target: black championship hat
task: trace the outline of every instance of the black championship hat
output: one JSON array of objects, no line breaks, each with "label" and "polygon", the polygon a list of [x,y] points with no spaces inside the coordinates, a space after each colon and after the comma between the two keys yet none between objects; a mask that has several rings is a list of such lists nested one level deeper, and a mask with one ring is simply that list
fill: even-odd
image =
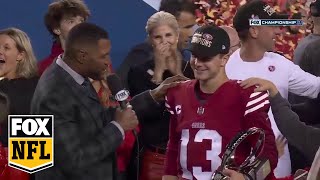
[{"label": "black championship hat", "polygon": [[191,42],[190,48],[189,49],[193,55],[194,56],[201,59],[202,60],[209,59],[219,54],[225,54],[229,53],[230,45],[230,40],[228,35],[226,31],[219,27],[211,25],[204,25],[196,30],[192,37]]}]

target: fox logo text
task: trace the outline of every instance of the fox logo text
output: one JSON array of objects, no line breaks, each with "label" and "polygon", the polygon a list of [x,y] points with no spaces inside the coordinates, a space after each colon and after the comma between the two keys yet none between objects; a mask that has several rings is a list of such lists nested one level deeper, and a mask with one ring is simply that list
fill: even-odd
[{"label": "fox logo text", "polygon": [[250,19],[249,21],[249,25],[252,26],[257,26],[261,25],[261,20],[259,19]]},{"label": "fox logo text", "polygon": [[33,173],[53,166],[53,158],[54,153],[53,138],[53,122],[54,120],[53,115],[8,115],[9,142],[9,146],[8,155],[9,166],[16,168],[29,173]]}]

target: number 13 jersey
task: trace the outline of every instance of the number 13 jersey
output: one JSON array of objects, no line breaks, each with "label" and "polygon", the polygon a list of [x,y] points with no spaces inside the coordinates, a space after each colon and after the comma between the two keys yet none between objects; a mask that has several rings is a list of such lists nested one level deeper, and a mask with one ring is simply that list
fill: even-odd
[{"label": "number 13 jersey", "polygon": [[[209,180],[214,172],[221,164],[221,159],[227,144],[241,131],[254,127],[263,128],[266,134],[264,149],[262,155],[270,160],[273,170],[277,163],[278,156],[275,143],[275,139],[267,113],[270,107],[267,92],[254,92],[254,87],[246,89],[242,89],[237,81],[227,81],[217,89],[214,93],[207,96],[205,102],[201,102],[197,96],[196,89],[200,90],[199,85],[197,80],[187,81],[168,91],[165,105],[171,114],[170,123],[169,141],[167,149],[165,175],[170,175],[177,176],[183,179]],[[241,145],[236,152],[238,160],[242,162],[249,154],[251,149],[255,144],[253,140],[252,143]]]}]

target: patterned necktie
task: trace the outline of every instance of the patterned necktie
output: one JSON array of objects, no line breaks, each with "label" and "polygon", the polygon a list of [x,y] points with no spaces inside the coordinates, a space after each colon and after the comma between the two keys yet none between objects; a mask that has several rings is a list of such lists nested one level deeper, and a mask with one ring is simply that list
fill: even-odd
[{"label": "patterned necktie", "polygon": [[87,78],[85,78],[83,83],[82,84],[83,87],[90,89],[90,85],[91,83],[89,79]]}]

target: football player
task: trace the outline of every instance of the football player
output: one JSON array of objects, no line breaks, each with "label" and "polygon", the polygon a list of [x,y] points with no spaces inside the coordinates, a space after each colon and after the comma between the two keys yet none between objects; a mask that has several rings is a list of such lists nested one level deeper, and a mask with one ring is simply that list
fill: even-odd
[{"label": "football player", "polygon": [[[269,159],[272,170],[277,166],[278,154],[275,143],[275,139],[267,113],[270,107],[267,92],[254,92],[254,87],[247,89],[242,89],[237,80],[229,80],[225,71],[225,66],[229,57],[230,41],[228,34],[221,28],[209,25],[206,25],[199,28],[192,37],[190,50],[192,53],[192,65],[196,79],[187,81],[168,91],[165,104],[168,110],[171,114],[169,140],[167,149],[165,175],[162,180],[176,179],[201,180],[210,180],[214,172],[221,164],[221,159],[227,144],[240,132],[253,127],[263,128],[266,134],[264,148],[260,156]],[[249,155],[251,148],[255,146],[256,141],[249,141],[238,147],[236,159],[239,164],[242,161]]]}]

